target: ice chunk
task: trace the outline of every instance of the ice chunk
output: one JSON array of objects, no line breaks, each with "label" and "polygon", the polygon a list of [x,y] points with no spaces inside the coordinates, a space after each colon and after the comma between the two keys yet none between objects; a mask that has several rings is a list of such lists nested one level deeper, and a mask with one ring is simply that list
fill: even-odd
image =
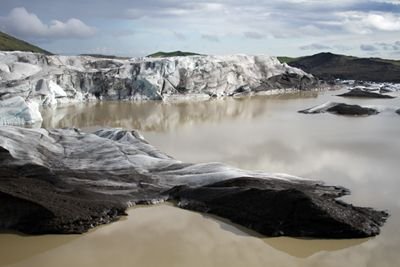
[{"label": "ice chunk", "polygon": [[25,101],[22,97],[18,96],[1,101],[0,102],[0,125],[33,125],[42,122],[42,117],[39,111],[39,105],[37,102]]}]

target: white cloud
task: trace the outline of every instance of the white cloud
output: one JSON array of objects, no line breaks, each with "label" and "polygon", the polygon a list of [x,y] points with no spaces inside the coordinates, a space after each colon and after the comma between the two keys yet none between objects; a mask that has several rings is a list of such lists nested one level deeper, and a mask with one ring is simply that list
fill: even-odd
[{"label": "white cloud", "polygon": [[385,15],[377,14],[369,14],[367,17],[367,21],[371,26],[376,28],[377,29],[385,31],[399,31],[400,29],[400,17],[396,16],[392,14],[383,14]]},{"label": "white cloud", "polygon": [[87,25],[80,20],[75,18],[71,18],[64,22],[57,20],[53,20],[48,24],[43,23],[37,15],[33,13],[29,13],[24,7],[19,7],[11,10],[8,16],[0,17],[0,21],[4,28],[8,33],[23,37],[27,37],[49,39],[85,38],[93,36],[96,32],[96,29]]},{"label": "white cloud", "polygon": [[154,18],[177,17],[205,16],[210,15],[209,13],[220,14],[226,11],[225,5],[218,3],[207,2],[203,3],[189,2],[183,2],[176,4],[178,3],[173,4],[164,6],[155,7],[149,6],[141,6],[139,5],[125,10],[122,15],[129,19],[140,19],[146,17]]},{"label": "white cloud", "polygon": [[344,28],[351,32],[356,33],[367,34],[371,33],[376,30],[381,31],[400,31],[400,16],[392,13],[379,12],[362,12],[349,11],[337,13],[337,16],[342,19],[341,23]]}]

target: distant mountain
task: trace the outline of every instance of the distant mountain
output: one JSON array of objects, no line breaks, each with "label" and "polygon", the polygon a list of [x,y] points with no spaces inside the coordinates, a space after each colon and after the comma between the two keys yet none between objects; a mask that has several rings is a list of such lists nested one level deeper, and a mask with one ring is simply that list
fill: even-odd
[{"label": "distant mountain", "polygon": [[375,58],[363,58],[327,53],[320,53],[315,55],[296,58],[284,57],[277,57],[280,61],[301,69],[323,80],[342,79],[358,80],[378,82],[400,82],[400,61]]},{"label": "distant mountain", "polygon": [[160,58],[169,57],[186,56],[191,56],[202,55],[200,54],[199,54],[191,52],[176,51],[170,52],[165,52],[161,51],[149,55],[146,57]]},{"label": "distant mountain", "polygon": [[0,33],[0,51],[16,51],[33,52],[47,54],[51,54],[51,53],[36,46],[24,41],[11,36],[5,33],[1,32]]},{"label": "distant mountain", "polygon": [[111,55],[99,54],[80,54],[80,56],[88,56],[97,58],[108,59],[117,59],[124,60],[129,59],[132,57],[127,57]]}]

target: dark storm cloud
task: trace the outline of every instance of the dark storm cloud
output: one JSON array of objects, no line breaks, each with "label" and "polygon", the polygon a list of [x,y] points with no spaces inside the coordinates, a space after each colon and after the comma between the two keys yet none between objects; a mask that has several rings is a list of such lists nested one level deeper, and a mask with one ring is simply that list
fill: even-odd
[{"label": "dark storm cloud", "polygon": [[397,42],[389,43],[376,43],[376,45],[380,47],[382,50],[389,51],[400,51],[400,41],[395,41]]},{"label": "dark storm cloud", "polygon": [[400,53],[400,41],[394,41],[396,42],[389,43],[383,42],[379,42],[371,44],[362,44],[360,47],[361,50],[367,52],[371,52],[382,53],[384,52],[389,55],[399,55]]},{"label": "dark storm cloud", "polygon": [[257,32],[247,31],[249,32],[244,32],[243,34],[246,38],[253,39],[262,39],[266,36],[263,34],[261,34]]},{"label": "dark storm cloud", "polygon": [[400,11],[400,3],[398,0],[396,5],[396,1],[378,2],[380,1],[359,1],[359,2],[349,7],[351,10],[368,12],[372,11],[385,12],[390,12],[399,13]]},{"label": "dark storm cloud", "polygon": [[186,35],[184,34],[179,32],[173,31],[173,34],[176,39],[183,41],[187,39]]},{"label": "dark storm cloud", "polygon": [[368,51],[368,52],[380,50],[375,46],[374,45],[362,44],[361,46],[360,44],[360,49],[364,51]]},{"label": "dark storm cloud", "polygon": [[218,36],[210,34],[202,34],[201,37],[202,39],[212,42],[219,42],[220,40],[220,38]]},{"label": "dark storm cloud", "polygon": [[311,45],[306,45],[298,47],[302,50],[330,50],[333,48],[331,47],[326,45],[320,44],[309,44]]}]

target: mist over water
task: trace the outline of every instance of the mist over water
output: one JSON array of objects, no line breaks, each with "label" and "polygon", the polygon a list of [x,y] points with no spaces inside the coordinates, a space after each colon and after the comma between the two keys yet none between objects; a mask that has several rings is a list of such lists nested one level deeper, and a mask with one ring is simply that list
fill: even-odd
[{"label": "mist over water", "polygon": [[[0,234],[0,266],[97,266],[300,266],[304,267],[321,266],[327,267],[342,266],[361,267],[368,266],[391,267],[400,265],[400,234],[398,227],[400,220],[400,164],[400,116],[389,110],[395,107],[400,108],[400,99],[345,99],[334,96],[341,91],[321,92],[307,92],[276,96],[261,96],[175,103],[149,102],[142,103],[120,102],[106,102],[82,104],[43,111],[44,121],[42,127],[76,127],[89,131],[105,127],[120,127],[139,130],[151,144],[170,155],[185,162],[222,162],[245,169],[284,173],[321,180],[333,185],[342,185],[352,190],[352,195],[344,198],[354,204],[388,210],[391,216],[378,237],[367,239],[343,240],[311,240],[288,238],[266,238],[215,217],[182,210],[169,205],[133,208],[128,212],[129,216],[121,221],[96,229],[90,233],[76,236],[50,236],[28,237],[11,234]],[[355,104],[389,107],[388,111],[369,117],[347,117],[328,114],[304,115],[296,111],[321,104],[327,101],[334,101]]]}]

